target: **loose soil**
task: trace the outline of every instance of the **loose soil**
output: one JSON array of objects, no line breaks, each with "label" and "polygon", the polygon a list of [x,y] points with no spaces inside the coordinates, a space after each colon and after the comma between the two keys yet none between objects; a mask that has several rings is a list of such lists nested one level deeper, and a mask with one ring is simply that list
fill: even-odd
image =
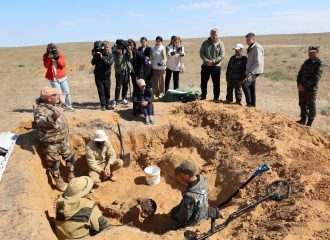
[{"label": "loose soil", "polygon": [[[169,104],[157,103],[158,112],[156,125],[147,126],[132,117],[130,108],[120,107],[117,111],[122,117],[122,130],[127,151],[131,152],[132,161],[130,166],[117,171],[118,182],[103,182],[89,197],[97,202],[114,227],[93,237],[92,239],[167,239],[172,240],[183,239],[184,232],[190,231],[199,235],[209,230],[211,221],[207,220],[196,226],[176,231],[170,231],[169,211],[181,201],[181,191],[185,188],[176,177],[174,169],[182,160],[187,159],[195,163],[201,173],[207,176],[210,188],[209,199],[210,205],[218,205],[254,172],[259,165],[266,163],[270,164],[271,170],[257,177],[244,189],[221,211],[225,218],[241,207],[265,195],[267,186],[274,181],[281,179],[288,181],[292,187],[292,193],[289,198],[280,202],[267,201],[235,220],[224,230],[209,238],[210,239],[329,239],[330,225],[330,176],[330,142],[328,137],[314,129],[301,126],[281,114],[266,113],[259,110],[236,105],[200,101],[186,104],[176,104],[169,108]],[[15,132],[20,135],[0,185],[1,223],[0,239],[57,239],[51,228],[54,219],[56,201],[60,193],[54,187],[52,180],[47,176],[42,149],[37,140],[37,134],[30,119],[20,123]],[[95,129],[102,128],[107,132],[115,149],[119,154],[120,146],[116,125],[113,121],[111,111],[103,112],[92,110],[87,110],[68,115],[70,126],[70,141],[76,152],[78,159],[78,170],[80,175],[87,175],[87,165],[85,157],[85,146]],[[110,210],[130,201],[130,198],[151,198],[157,202],[157,211],[151,218],[139,218],[137,208],[128,208],[121,214],[115,214]],[[161,183],[151,186],[146,185],[143,169],[150,165],[158,165],[161,170]],[[66,181],[65,167],[60,168]],[[217,225],[225,220],[218,219]]]}]

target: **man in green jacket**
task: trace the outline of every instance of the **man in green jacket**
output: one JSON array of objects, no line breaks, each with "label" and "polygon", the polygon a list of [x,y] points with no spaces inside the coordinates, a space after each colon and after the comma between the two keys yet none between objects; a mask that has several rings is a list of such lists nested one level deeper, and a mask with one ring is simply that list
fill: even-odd
[{"label": "man in green jacket", "polygon": [[93,179],[94,183],[98,183],[104,180],[110,179],[112,181],[116,181],[116,178],[112,171],[119,169],[123,166],[123,162],[121,159],[117,159],[115,150],[113,149],[112,145],[108,139],[108,137],[103,130],[96,130],[93,138],[86,146],[86,157],[89,168],[89,176]]},{"label": "man in green jacket", "polygon": [[309,46],[308,53],[309,57],[304,63],[299,71],[297,78],[297,86],[299,95],[299,99],[300,113],[301,118],[298,122],[299,124],[304,125],[311,126],[313,122],[316,115],[316,99],[318,88],[318,83],[322,75],[324,65],[323,64],[322,60],[318,58],[319,50],[319,46]]},{"label": "man in green jacket", "polygon": [[76,239],[91,235],[95,235],[97,233],[110,228],[107,218],[104,217],[95,202],[86,198],[86,195],[89,193],[93,186],[93,180],[89,177],[83,176],[81,177],[73,178],[64,192],[59,198],[56,205],[56,215],[55,222],[56,234],[59,239]]},{"label": "man in green jacket", "polygon": [[220,82],[221,66],[221,62],[225,56],[225,48],[223,43],[218,37],[218,29],[215,28],[210,30],[210,37],[202,43],[200,50],[200,57],[203,62],[201,68],[201,92],[202,90],[201,100],[205,100],[207,95],[207,84],[210,77],[211,76],[213,84],[213,88],[214,100],[219,100],[220,92]]}]

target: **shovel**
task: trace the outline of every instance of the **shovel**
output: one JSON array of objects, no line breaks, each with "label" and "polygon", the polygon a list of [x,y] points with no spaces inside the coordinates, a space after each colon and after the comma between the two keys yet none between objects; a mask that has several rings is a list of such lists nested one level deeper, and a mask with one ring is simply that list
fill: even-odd
[{"label": "shovel", "polygon": [[262,164],[264,165],[260,165],[256,171],[250,176],[250,178],[245,181],[231,196],[229,196],[227,200],[226,200],[217,207],[220,208],[227,204],[228,202],[238,194],[240,189],[242,189],[257,176],[262,173],[263,173],[269,170],[270,168],[268,164]]},{"label": "shovel", "polygon": [[131,161],[130,157],[130,153],[129,152],[125,152],[123,143],[121,131],[119,121],[120,121],[119,117],[121,117],[117,114],[115,114],[114,116],[113,114],[113,119],[117,124],[119,134],[119,138],[121,147],[121,150],[120,159],[122,159],[124,164],[123,165],[124,167],[128,167],[129,166]]}]

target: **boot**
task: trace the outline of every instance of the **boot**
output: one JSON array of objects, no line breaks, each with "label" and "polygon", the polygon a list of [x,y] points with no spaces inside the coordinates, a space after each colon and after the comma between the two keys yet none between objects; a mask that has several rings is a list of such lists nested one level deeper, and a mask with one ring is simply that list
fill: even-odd
[{"label": "boot", "polygon": [[68,175],[68,183],[70,183],[70,182],[74,177],[75,179],[75,175],[73,171],[70,171]]},{"label": "boot", "polygon": [[110,181],[115,182],[117,181],[117,177],[112,173],[111,172]]},{"label": "boot", "polygon": [[315,119],[308,119],[308,121],[306,125],[310,127],[311,127],[314,120]]},{"label": "boot", "polygon": [[63,181],[62,177],[59,176],[58,178],[56,177],[55,176],[56,187],[57,189],[63,192],[64,192],[67,187],[67,184]]},{"label": "boot", "polygon": [[300,117],[302,118],[298,121],[296,121],[297,123],[302,125],[306,125],[307,119],[306,117]]}]

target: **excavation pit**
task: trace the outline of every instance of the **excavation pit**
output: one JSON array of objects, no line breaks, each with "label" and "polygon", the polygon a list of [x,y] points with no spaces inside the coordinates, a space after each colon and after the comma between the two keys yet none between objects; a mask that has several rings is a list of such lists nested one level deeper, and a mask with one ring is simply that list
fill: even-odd
[{"label": "excavation pit", "polygon": [[[329,139],[313,130],[307,130],[281,115],[265,113],[237,106],[229,106],[205,102],[197,102],[176,107],[169,111],[165,118],[158,117],[155,126],[147,126],[129,119],[122,122],[125,150],[131,153],[131,163],[129,167],[120,169],[116,172],[117,182],[103,182],[89,197],[97,202],[104,214],[115,227],[97,235],[92,239],[116,239],[155,240],[166,239],[170,240],[183,239],[184,230],[200,234],[210,229],[210,221],[203,221],[200,225],[175,231],[170,230],[171,223],[168,212],[181,201],[181,193],[185,188],[176,177],[174,169],[184,160],[189,160],[195,163],[199,171],[207,177],[209,182],[209,204],[214,207],[221,203],[263,163],[269,163],[271,170],[257,177],[222,210],[222,214],[226,217],[238,208],[265,194],[267,186],[275,180],[286,179],[293,187],[292,195],[281,203],[265,202],[247,214],[235,220],[225,230],[214,237],[229,239],[272,239],[299,238],[299,232],[310,231],[316,216],[320,216],[320,231],[314,231],[316,238],[325,239],[328,231],[321,230],[328,228],[324,220],[330,211],[318,209],[329,200],[328,189],[329,179],[327,174],[330,151]],[[2,205],[0,220],[12,227],[0,232],[0,239],[45,239],[57,239],[52,230],[54,222],[56,202],[60,193],[55,189],[51,180],[47,178],[42,147],[38,144],[36,131],[31,128],[31,120],[21,124],[17,131],[20,135],[0,186],[2,194],[0,201],[7,204]],[[83,116],[78,115],[69,119],[70,127],[70,141],[78,157],[77,168],[79,175],[88,175],[88,169],[85,157],[85,147],[95,129],[103,128],[107,133],[117,153],[121,152],[116,123],[111,122],[111,116],[98,114],[96,118],[94,114]],[[152,198],[157,204],[157,210],[151,217],[143,218],[134,202],[142,198]],[[147,185],[144,168],[156,164],[161,170],[160,183],[156,185]],[[61,171],[66,182],[68,170],[62,166]]]}]

